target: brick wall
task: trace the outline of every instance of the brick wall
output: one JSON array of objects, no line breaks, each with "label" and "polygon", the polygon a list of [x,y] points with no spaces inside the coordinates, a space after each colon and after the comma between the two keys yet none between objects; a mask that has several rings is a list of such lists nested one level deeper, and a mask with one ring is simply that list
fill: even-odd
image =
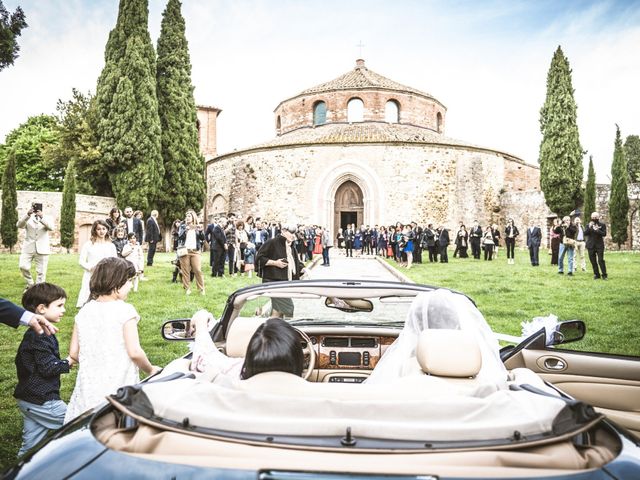
[{"label": "brick wall", "polygon": [[415,94],[394,91],[378,90],[342,90],[305,95],[301,95],[282,102],[275,110],[275,121],[280,118],[280,131],[276,130],[276,134],[282,134],[301,127],[313,125],[313,113],[314,105],[319,101],[325,101],[327,109],[326,123],[347,122],[347,102],[353,98],[360,98],[364,104],[364,121],[385,121],[385,106],[388,100],[395,100],[399,105],[399,123],[416,125],[438,132],[437,115],[441,114],[440,133],[444,132],[446,108],[435,100]]},{"label": "brick wall", "polygon": [[[111,197],[90,196],[78,194],[76,198],[76,221],[75,240],[73,251],[78,251],[78,247],[86,239],[92,223],[97,219],[105,219],[110,211],[115,205],[115,199]],[[53,219],[55,227],[49,235],[53,252],[67,251],[60,246],[60,212],[62,201],[62,192],[47,192],[17,191],[18,207],[18,218],[22,218],[30,208],[32,203],[38,202],[43,204],[43,213]],[[14,247],[14,251],[20,251],[25,229],[19,229],[18,244]],[[0,244],[0,251],[7,252],[9,251]]]}]

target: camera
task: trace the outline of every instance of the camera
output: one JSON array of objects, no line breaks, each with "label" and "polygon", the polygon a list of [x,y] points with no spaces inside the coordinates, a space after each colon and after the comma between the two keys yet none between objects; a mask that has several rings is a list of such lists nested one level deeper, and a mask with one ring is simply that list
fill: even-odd
[{"label": "camera", "polygon": [[34,212],[37,211],[42,211],[43,205],[42,203],[38,203],[34,202],[31,207]]}]

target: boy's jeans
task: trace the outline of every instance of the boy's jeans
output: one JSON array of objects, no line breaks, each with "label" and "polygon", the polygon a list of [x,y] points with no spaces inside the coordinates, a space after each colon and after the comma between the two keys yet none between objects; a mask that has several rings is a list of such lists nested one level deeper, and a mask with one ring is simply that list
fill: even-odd
[{"label": "boy's jeans", "polygon": [[574,248],[561,243],[559,246],[559,256],[558,260],[559,272],[563,274],[564,266],[564,258],[566,254],[568,257],[568,267],[569,273],[572,273],[574,268]]},{"label": "boy's jeans", "polygon": [[23,442],[17,457],[21,456],[43,439],[48,431],[60,428],[63,424],[67,406],[63,400],[54,400],[48,401],[41,405],[36,404],[17,399],[18,407],[24,419],[23,434]]}]

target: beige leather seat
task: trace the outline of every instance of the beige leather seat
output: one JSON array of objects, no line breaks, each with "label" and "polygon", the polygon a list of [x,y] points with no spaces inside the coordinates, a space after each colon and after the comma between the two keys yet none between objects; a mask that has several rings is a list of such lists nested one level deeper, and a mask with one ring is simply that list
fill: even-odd
[{"label": "beige leather seat", "polygon": [[253,317],[249,318],[243,317],[238,317],[232,322],[227,335],[225,350],[227,356],[235,358],[241,358],[245,357],[248,344],[251,338],[260,325],[264,323],[267,319],[260,317]]},{"label": "beige leather seat", "polygon": [[460,330],[438,329],[427,329],[420,334],[416,351],[416,360],[425,374],[460,379],[473,379],[479,372],[482,366],[482,358],[478,342],[470,333]]}]

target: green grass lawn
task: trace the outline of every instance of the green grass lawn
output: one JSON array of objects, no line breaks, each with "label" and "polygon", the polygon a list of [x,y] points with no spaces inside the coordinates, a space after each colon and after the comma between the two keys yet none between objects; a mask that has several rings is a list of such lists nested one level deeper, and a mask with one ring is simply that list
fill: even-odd
[{"label": "green grass lawn", "polygon": [[[187,297],[180,284],[171,284],[173,268],[170,262],[174,254],[156,254],[154,265],[145,272],[148,281],[140,283],[138,292],[129,294],[128,302],[134,305],[141,316],[139,330],[142,346],[153,364],[162,366],[188,350],[185,343],[164,341],[160,334],[160,326],[165,319],[189,317],[198,309],[205,308],[217,315],[221,314],[228,295],[236,289],[260,281],[255,275],[252,279],[244,277],[217,279],[211,278],[208,266],[208,252],[202,256],[205,275],[206,296],[199,295],[194,283],[194,293]],[[24,333],[24,328],[15,330],[2,325],[0,329],[0,439],[0,471],[13,462],[21,443],[22,420],[12,395],[17,382],[14,361],[15,353]],[[51,255],[49,263],[47,280],[63,287],[68,295],[66,315],[58,325],[60,329],[58,336],[62,358],[67,355],[74,317],[77,311],[75,307],[82,277],[82,270],[78,263],[78,255]],[[0,277],[0,296],[19,303],[25,285],[18,268],[18,255],[0,254],[0,271],[4,272]],[[76,368],[70,373],[61,377],[62,386],[61,393],[63,400],[68,401],[75,383]]]},{"label": "green grass lawn", "polygon": [[[568,344],[567,348],[627,355],[640,356],[640,255],[636,253],[605,252],[605,259],[609,276],[608,281],[594,280],[590,265],[587,259],[587,272],[578,272],[572,277],[557,274],[557,266],[550,266],[550,257],[541,249],[541,266],[533,268],[529,262],[528,251],[516,250],[516,265],[506,265],[505,249],[500,248],[500,258],[490,261],[452,258],[453,248],[449,252],[449,264],[413,264],[411,269],[402,268],[398,269],[415,282],[430,285],[444,286],[465,293],[474,300],[494,331],[514,335],[521,335],[521,322],[539,316],[556,315],[561,321],[579,319],[587,323],[587,335],[583,341]],[[391,265],[398,265],[392,260],[387,260]]]},{"label": "green grass lawn", "polygon": [[[449,287],[463,292],[473,298],[495,331],[519,335],[521,321],[553,313],[563,320],[582,318],[588,325],[587,339],[570,346],[582,349],[640,356],[640,254],[606,253],[606,259],[611,279],[607,281],[594,281],[590,272],[580,273],[573,278],[557,275],[555,267],[548,266],[549,256],[542,256],[543,266],[534,269],[528,265],[528,255],[523,251],[516,252],[516,265],[507,265],[503,249],[499,260],[491,262],[451,259],[449,264],[424,264],[400,270],[416,282]],[[260,280],[241,277],[218,279],[205,275],[207,296],[196,295],[187,297],[179,284],[170,283],[173,267],[169,262],[173,256],[169,254],[157,254],[156,265],[145,272],[149,281],[140,283],[140,292],[130,294],[128,301],[133,304],[141,315],[139,327],[142,346],[153,364],[163,365],[187,350],[185,343],[163,341],[160,334],[160,325],[165,319],[189,317],[198,309],[206,308],[219,316],[229,294],[238,288]],[[0,470],[12,463],[21,443],[21,419],[12,395],[16,382],[14,356],[24,331],[0,326],[0,439]],[[64,287],[69,296],[67,313],[60,325],[59,338],[62,356],[66,356],[75,313],[75,304],[81,281],[82,272],[77,262],[77,255],[51,255],[47,279]],[[19,303],[24,284],[18,269],[18,255],[1,254],[0,259],[0,296]],[[68,402],[75,381],[75,371],[62,377],[62,398]],[[209,257],[206,253],[203,257],[205,265]]]}]

